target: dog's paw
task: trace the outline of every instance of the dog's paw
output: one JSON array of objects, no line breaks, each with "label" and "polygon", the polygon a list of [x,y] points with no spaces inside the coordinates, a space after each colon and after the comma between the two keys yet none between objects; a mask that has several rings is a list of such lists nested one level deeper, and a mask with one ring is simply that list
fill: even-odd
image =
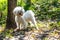
[{"label": "dog's paw", "polygon": [[17,28],[13,30],[15,31],[13,32],[19,31],[21,29]]}]

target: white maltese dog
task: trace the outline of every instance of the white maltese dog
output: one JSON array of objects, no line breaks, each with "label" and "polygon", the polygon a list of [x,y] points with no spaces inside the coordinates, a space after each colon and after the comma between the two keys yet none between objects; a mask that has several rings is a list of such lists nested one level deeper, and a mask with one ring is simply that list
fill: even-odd
[{"label": "white maltese dog", "polygon": [[[19,27],[21,31],[22,27],[25,28],[27,27],[28,23],[29,22],[33,24],[35,28],[36,26],[37,30],[38,28],[36,24],[36,21],[34,16],[34,12],[30,10],[29,10],[25,12],[23,8],[21,7],[16,7],[15,9],[14,7],[13,13],[15,16],[15,20],[17,27],[16,29],[19,29]],[[16,30],[15,29],[15,31],[16,31]]]}]

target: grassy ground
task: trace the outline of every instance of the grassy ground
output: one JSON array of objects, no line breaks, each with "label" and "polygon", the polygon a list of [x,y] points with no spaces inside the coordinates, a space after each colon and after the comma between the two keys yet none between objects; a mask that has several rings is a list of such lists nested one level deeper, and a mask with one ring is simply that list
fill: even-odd
[{"label": "grassy ground", "polygon": [[[20,38],[21,35],[25,36],[21,38],[25,40],[30,40],[28,39],[33,40],[41,40],[39,39],[44,40],[60,40],[60,24],[59,26],[60,23],[56,21],[37,21],[37,23],[39,30],[36,30],[36,29],[32,27],[28,27],[27,29],[23,30],[13,33],[12,34],[13,30],[14,29],[6,30],[4,32],[4,28],[6,27],[0,28],[0,34],[2,35],[3,39],[9,39],[7,38],[11,39],[15,39],[15,35],[18,40],[18,35]],[[5,26],[4,24],[3,26]]]}]

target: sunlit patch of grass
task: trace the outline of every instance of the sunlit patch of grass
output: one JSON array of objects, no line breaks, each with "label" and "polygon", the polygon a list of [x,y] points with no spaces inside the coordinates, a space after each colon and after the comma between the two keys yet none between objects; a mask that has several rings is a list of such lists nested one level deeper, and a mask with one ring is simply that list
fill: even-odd
[{"label": "sunlit patch of grass", "polygon": [[46,21],[44,22],[38,22],[37,25],[39,29],[47,30],[51,30],[55,29],[59,30],[60,28],[60,22],[54,21]]},{"label": "sunlit patch of grass", "polygon": [[57,31],[54,31],[52,32],[48,35],[58,37],[59,36]]},{"label": "sunlit patch of grass", "polygon": [[2,27],[0,27],[0,32],[1,34],[4,30],[4,28]]},{"label": "sunlit patch of grass", "polygon": [[3,24],[0,28],[0,33],[2,33],[5,29],[5,24]]},{"label": "sunlit patch of grass", "polygon": [[49,27],[50,23],[51,22],[39,22],[41,23],[37,23],[38,28],[42,29],[46,30],[44,29],[49,29],[50,31],[50,25]]},{"label": "sunlit patch of grass", "polygon": [[48,38],[46,37],[42,40],[48,40]]},{"label": "sunlit patch of grass", "polygon": [[6,28],[6,24],[2,24],[2,27],[5,28]]},{"label": "sunlit patch of grass", "polygon": [[37,23],[37,26],[40,27],[45,27],[46,25],[42,23]]},{"label": "sunlit patch of grass", "polygon": [[2,24],[0,28],[0,33],[1,33],[5,30],[6,24]]}]

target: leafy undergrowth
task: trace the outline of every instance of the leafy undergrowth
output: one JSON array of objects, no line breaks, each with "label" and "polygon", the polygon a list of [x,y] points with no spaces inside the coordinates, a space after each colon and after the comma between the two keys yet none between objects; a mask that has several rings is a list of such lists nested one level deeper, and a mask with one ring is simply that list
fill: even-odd
[{"label": "leafy undergrowth", "polygon": [[42,21],[44,22],[40,21],[37,21],[37,25],[39,29],[38,30],[32,27],[29,27],[23,30],[21,30],[13,33],[12,34],[13,30],[14,29],[6,30],[3,32],[1,34],[3,38],[1,39],[8,40],[6,39],[11,40],[60,40],[60,22],[52,21]]},{"label": "leafy undergrowth", "polygon": [[1,26],[0,24],[0,35],[5,29],[6,24],[2,24]]}]

